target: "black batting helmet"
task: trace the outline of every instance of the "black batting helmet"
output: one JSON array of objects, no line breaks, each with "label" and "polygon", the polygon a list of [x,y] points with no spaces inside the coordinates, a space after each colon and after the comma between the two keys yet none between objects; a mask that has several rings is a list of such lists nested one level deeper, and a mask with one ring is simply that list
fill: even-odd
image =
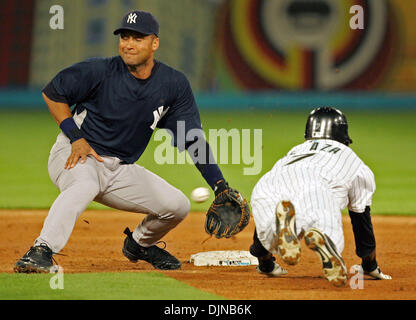
[{"label": "black batting helmet", "polygon": [[330,107],[318,107],[311,112],[308,117],[306,125],[305,134],[305,139],[330,139],[335,140],[348,146],[352,141],[348,134],[348,124],[345,116],[340,110]]}]

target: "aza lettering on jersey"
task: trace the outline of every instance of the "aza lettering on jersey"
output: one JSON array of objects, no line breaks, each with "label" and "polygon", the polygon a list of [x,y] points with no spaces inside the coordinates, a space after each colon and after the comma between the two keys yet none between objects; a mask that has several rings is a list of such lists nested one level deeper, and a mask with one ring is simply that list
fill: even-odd
[{"label": "aza lettering on jersey", "polygon": [[130,72],[120,56],[108,58],[92,58],[73,65],[58,73],[51,83],[58,94],[66,98],[68,105],[75,105],[73,112],[75,120],[82,123],[81,128],[86,139],[96,152],[101,155],[117,157],[125,163],[133,163],[138,160],[148,144],[155,128],[168,128],[173,134],[173,144],[177,146],[177,121],[183,121],[185,125],[185,132],[194,129],[201,129],[201,121],[195,100],[188,80],[182,73],[156,60],[150,77],[144,80],[135,78]]}]

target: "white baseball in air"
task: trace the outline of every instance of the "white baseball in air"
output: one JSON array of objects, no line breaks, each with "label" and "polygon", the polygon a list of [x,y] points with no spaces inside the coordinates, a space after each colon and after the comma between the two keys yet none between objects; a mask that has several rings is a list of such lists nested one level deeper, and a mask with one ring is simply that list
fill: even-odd
[{"label": "white baseball in air", "polygon": [[209,199],[210,195],[210,192],[208,188],[203,187],[199,187],[195,189],[194,189],[191,194],[191,199],[195,202],[200,203],[204,202]]}]

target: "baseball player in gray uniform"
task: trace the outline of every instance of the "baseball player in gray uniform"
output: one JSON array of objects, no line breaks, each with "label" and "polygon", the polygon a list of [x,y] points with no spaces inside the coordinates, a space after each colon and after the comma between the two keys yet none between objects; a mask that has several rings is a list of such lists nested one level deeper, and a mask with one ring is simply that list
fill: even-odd
[{"label": "baseball player in gray uniform", "polygon": [[341,211],[348,205],[349,212],[354,232],[357,255],[363,259],[360,268],[375,279],[392,279],[381,272],[376,261],[376,246],[370,214],[370,208],[376,187],[374,175],[370,169],[355,153],[349,146],[352,142],[348,134],[348,125],[345,115],[339,110],[329,107],[321,107],[313,110],[306,121],[305,142],[292,148],[285,157],[276,162],[272,169],[259,180],[252,192],[251,203],[256,229],[250,251],[259,261],[258,272],[272,276],[282,276],[288,272],[275,262],[274,254],[280,255],[283,261],[291,266],[297,264],[301,256],[300,241],[303,237],[308,247],[316,252],[322,263],[324,276],[335,286],[345,285],[347,278],[347,270],[341,255],[344,248],[344,241]]},{"label": "baseball player in gray uniform", "polygon": [[[14,266],[15,272],[49,272],[52,266],[52,255],[60,252],[66,244],[78,218],[93,200],[116,209],[148,214],[132,233],[127,227],[122,253],[132,262],[142,260],[152,264],[155,268],[165,270],[181,268],[181,262],[167,251],[156,246],[160,239],[185,219],[190,209],[190,202],[182,192],[155,174],[135,163],[144,151],[155,129],[160,128],[168,129],[172,136],[173,143],[180,151],[187,150],[204,179],[217,195],[230,189],[212,155],[212,151],[204,138],[198,109],[188,80],[182,73],[153,58],[159,46],[159,24],[152,14],[142,11],[131,11],[122,20],[121,27],[113,32],[119,36],[119,56],[107,58],[93,58],[73,65],[63,70],[43,89],[42,94],[51,114],[62,130],[51,150],[48,165],[50,177],[61,193],[51,207],[40,234],[33,245]],[[181,139],[182,133],[186,140]]]}]

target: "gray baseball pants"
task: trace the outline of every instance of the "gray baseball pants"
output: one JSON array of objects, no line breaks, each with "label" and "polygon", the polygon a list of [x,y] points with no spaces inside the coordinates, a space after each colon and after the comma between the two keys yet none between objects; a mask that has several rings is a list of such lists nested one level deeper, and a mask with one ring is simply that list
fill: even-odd
[{"label": "gray baseball pants", "polygon": [[35,244],[45,243],[56,253],[62,250],[69,239],[75,224],[78,218],[93,200],[115,209],[147,214],[145,218],[133,232],[133,237],[141,246],[148,247],[153,245],[183,220],[187,215],[190,209],[190,203],[187,197],[180,191],[152,172],[136,164],[120,164],[121,160],[115,157],[101,156],[104,162],[100,162],[89,155],[85,163],[79,162],[72,170],[64,169],[65,164],[71,152],[71,145],[68,138],[61,133],[51,150],[48,163],[48,169],[51,180],[58,187],[61,192],[51,207],[42,229],[39,237],[35,240]]}]

